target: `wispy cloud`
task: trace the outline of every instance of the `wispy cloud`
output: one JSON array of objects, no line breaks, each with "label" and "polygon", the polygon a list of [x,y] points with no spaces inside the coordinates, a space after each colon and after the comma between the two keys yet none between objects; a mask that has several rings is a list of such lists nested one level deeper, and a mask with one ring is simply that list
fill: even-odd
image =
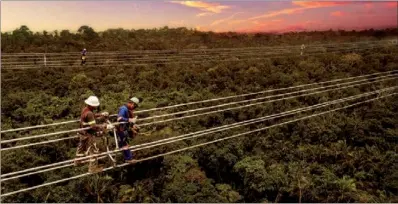
[{"label": "wispy cloud", "polygon": [[206,12],[204,13],[200,13],[195,16],[199,17],[210,16],[214,14],[215,13],[210,13]]},{"label": "wispy cloud", "polygon": [[197,8],[203,11],[205,11],[196,15],[199,17],[211,15],[215,13],[220,13],[224,10],[230,8],[230,6],[224,5],[222,5],[218,3],[207,2],[197,1],[171,1],[169,2],[179,4],[189,7]]},{"label": "wispy cloud", "polygon": [[292,4],[300,7],[284,9],[275,11],[268,12],[268,13],[250,18],[249,20],[253,20],[263,18],[269,18],[282,15],[287,15],[296,14],[301,12],[307,9],[312,9],[316,8],[329,7],[337,6],[347,4],[350,2],[321,2],[303,1],[293,1]]},{"label": "wispy cloud", "polygon": [[295,5],[300,6],[304,8],[314,8],[329,7],[343,5],[351,3],[352,2],[326,2],[306,1],[293,1],[292,4]]},{"label": "wispy cloud", "polygon": [[236,13],[235,13],[232,15],[226,18],[217,20],[211,23],[210,26],[215,26],[228,21],[232,20],[236,15],[244,13],[242,12],[238,12]]},{"label": "wispy cloud", "polygon": [[257,16],[248,19],[250,20],[254,20],[262,18],[269,18],[277,16],[286,14],[287,15],[298,13],[307,8],[290,8],[288,9],[284,9],[276,11],[269,12],[265,14]]}]

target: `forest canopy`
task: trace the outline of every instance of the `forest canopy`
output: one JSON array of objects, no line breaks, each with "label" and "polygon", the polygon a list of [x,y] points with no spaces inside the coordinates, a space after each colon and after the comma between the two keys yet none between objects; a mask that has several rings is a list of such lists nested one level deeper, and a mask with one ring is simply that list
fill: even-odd
[{"label": "forest canopy", "polygon": [[[205,146],[54,185],[16,194],[2,198],[3,202],[224,202],[398,202],[398,167],[397,140],[388,140],[398,137],[397,95],[346,109]],[[113,115],[132,95],[143,99],[139,110],[280,88],[388,71],[398,70],[398,47],[386,45],[371,49],[349,50],[335,52],[313,53],[304,56],[294,55],[264,57],[257,59],[245,58],[235,62],[233,55],[223,61],[207,61],[166,64],[150,63],[138,66],[121,65],[116,63],[103,66],[103,62],[87,62],[89,66],[39,67],[35,69],[1,70],[1,130],[79,119],[85,98],[91,95],[99,96],[101,104],[98,112],[108,111]],[[99,33],[88,26],[81,26],[76,34],[66,30],[50,32],[32,32],[24,25],[12,32],[1,34],[1,53],[79,52],[86,47],[89,55],[95,51],[121,51],[208,48],[235,48],[349,42],[397,38],[397,29],[350,31],[321,31],[279,34],[260,33],[252,34],[202,32],[183,28],[167,28],[140,30],[110,29]],[[135,145],[158,140],[264,116],[397,85],[397,79],[369,84],[271,103],[144,127],[141,134],[131,142]],[[78,140],[72,139],[58,142],[11,150],[1,151],[1,170],[2,174],[62,161],[74,158]],[[88,167],[70,167],[1,182],[2,194],[85,173]],[[282,122],[286,119],[279,119],[260,124],[224,131],[204,137],[181,141],[135,152],[136,158],[144,158]],[[2,140],[78,128],[78,122],[67,125],[2,134]],[[27,141],[18,141],[11,144],[2,144],[2,148],[42,141],[38,139]],[[169,113],[166,111],[138,114],[139,118]],[[196,104],[188,108],[201,108],[218,104],[214,102],[206,105]],[[77,134],[63,134],[51,139],[72,136]],[[176,111],[186,110],[178,107]],[[123,161],[120,154],[118,160]]]},{"label": "forest canopy", "polygon": [[291,32],[282,34],[266,33],[244,33],[228,32],[220,33],[199,31],[194,29],[188,29],[184,27],[176,28],[171,28],[165,27],[153,29],[111,29],[101,32],[97,32],[89,26],[85,25],[81,26],[75,33],[68,30],[35,32],[31,31],[28,27],[23,25],[19,28],[11,32],[1,33],[1,51],[5,53],[22,52],[64,52],[81,51],[84,47],[91,51],[113,51],[146,50],[183,49],[208,48],[227,48],[250,47],[285,45],[297,45],[321,42],[351,42],[355,41],[379,39],[390,37],[397,37],[398,31],[396,28],[392,28],[377,30],[372,29],[356,31],[337,30],[298,32]]}]

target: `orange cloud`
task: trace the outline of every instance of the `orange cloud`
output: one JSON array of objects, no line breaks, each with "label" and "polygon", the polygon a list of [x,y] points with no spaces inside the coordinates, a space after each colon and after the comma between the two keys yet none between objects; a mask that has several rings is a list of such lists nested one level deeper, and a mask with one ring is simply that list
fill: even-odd
[{"label": "orange cloud", "polygon": [[339,17],[341,17],[346,15],[346,14],[340,11],[336,11],[329,14],[332,16]]},{"label": "orange cloud", "polygon": [[225,5],[221,5],[217,3],[204,2],[198,1],[171,1],[169,2],[179,4],[189,7],[197,8],[206,12],[198,14],[197,16],[201,17],[202,16],[212,15],[214,13],[220,13],[224,10],[230,8],[230,7]]},{"label": "orange cloud", "polygon": [[307,8],[312,8],[329,7],[341,5],[347,4],[350,2],[326,2],[306,1],[293,1],[292,4]]}]

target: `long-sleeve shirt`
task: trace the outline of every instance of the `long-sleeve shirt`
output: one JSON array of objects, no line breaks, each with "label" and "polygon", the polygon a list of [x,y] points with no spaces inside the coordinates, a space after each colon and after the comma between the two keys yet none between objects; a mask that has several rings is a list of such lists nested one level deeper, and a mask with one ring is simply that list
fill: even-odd
[{"label": "long-sleeve shirt", "polygon": [[129,118],[129,112],[128,108],[124,105],[123,106],[119,108],[118,116],[117,120],[120,122],[128,122]]},{"label": "long-sleeve shirt", "polygon": [[[124,105],[119,108],[119,109],[117,121],[120,122],[128,122],[130,117],[131,119],[132,117],[132,112],[128,110],[128,109],[126,105]],[[129,124],[122,124],[119,126],[122,131],[128,128]]]},{"label": "long-sleeve shirt", "polygon": [[83,128],[88,127],[92,127],[88,130],[82,131],[80,131],[81,134],[86,135],[86,134],[95,135],[96,133],[97,130],[98,132],[101,128],[101,125],[96,124],[96,123],[95,117],[100,115],[99,114],[95,114],[87,107],[85,107],[82,111],[80,121],[80,127]]}]

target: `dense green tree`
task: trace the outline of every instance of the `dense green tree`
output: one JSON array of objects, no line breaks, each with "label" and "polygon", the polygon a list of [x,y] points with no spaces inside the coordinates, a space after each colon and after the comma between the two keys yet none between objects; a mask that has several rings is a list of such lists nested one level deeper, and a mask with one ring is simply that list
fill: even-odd
[{"label": "dense green tree", "polygon": [[[209,145],[90,176],[6,197],[2,202],[397,202],[397,161],[398,109],[397,96],[393,96],[314,118],[269,129],[265,131]],[[212,61],[201,59],[200,63],[192,62],[133,66],[134,60],[126,61],[125,65],[95,62],[100,67],[75,67],[61,58],[56,60],[62,67],[16,70],[1,70],[1,130],[77,119],[87,96],[94,94],[100,98],[101,104],[98,111],[108,111],[113,115],[133,94],[143,99],[140,110],[208,99],[361,75],[398,69],[397,47],[387,45],[378,49],[332,53],[325,46],[317,55],[303,56],[283,56],[235,61],[238,57],[232,56],[223,61]],[[84,46],[90,51],[100,51],[164,49],[175,49],[174,54],[184,48],[248,47],[343,41],[355,41],[367,39],[388,38],[396,34],[396,29],[385,29],[383,35],[370,31],[336,31],[289,33],[279,35],[266,33],[249,34],[202,32],[184,28],[166,28],[139,30],[111,29],[98,33],[88,26],[82,26],[77,34],[67,30],[56,32],[32,32],[24,25],[10,33],[2,33],[2,52],[50,52],[76,51],[77,60],[79,52]],[[149,142],[264,116],[397,85],[394,79],[369,85],[348,88],[207,115],[142,127],[140,136],[133,140],[133,145]],[[7,173],[70,159],[74,157],[77,140],[66,140],[58,142],[11,150],[1,150],[1,172]],[[281,118],[187,140],[136,151],[137,158],[144,158],[289,120],[299,116],[287,116]],[[78,167],[73,166],[9,181],[2,182],[2,193],[8,192],[85,173],[88,166]],[[78,128],[78,122],[66,125],[2,134],[2,139],[8,139]],[[151,116],[197,108],[205,108],[222,102],[210,102],[167,110],[139,113],[139,119]],[[2,62],[32,63],[28,57],[3,55]],[[42,141],[37,139],[3,144],[2,148]],[[101,165],[110,166],[109,160],[102,160]],[[302,116],[328,109],[305,112]],[[63,134],[50,139],[76,135]],[[241,99],[252,99],[256,96],[248,96]],[[98,143],[103,148],[103,142],[99,138]],[[236,101],[225,99],[224,103]]]}]

